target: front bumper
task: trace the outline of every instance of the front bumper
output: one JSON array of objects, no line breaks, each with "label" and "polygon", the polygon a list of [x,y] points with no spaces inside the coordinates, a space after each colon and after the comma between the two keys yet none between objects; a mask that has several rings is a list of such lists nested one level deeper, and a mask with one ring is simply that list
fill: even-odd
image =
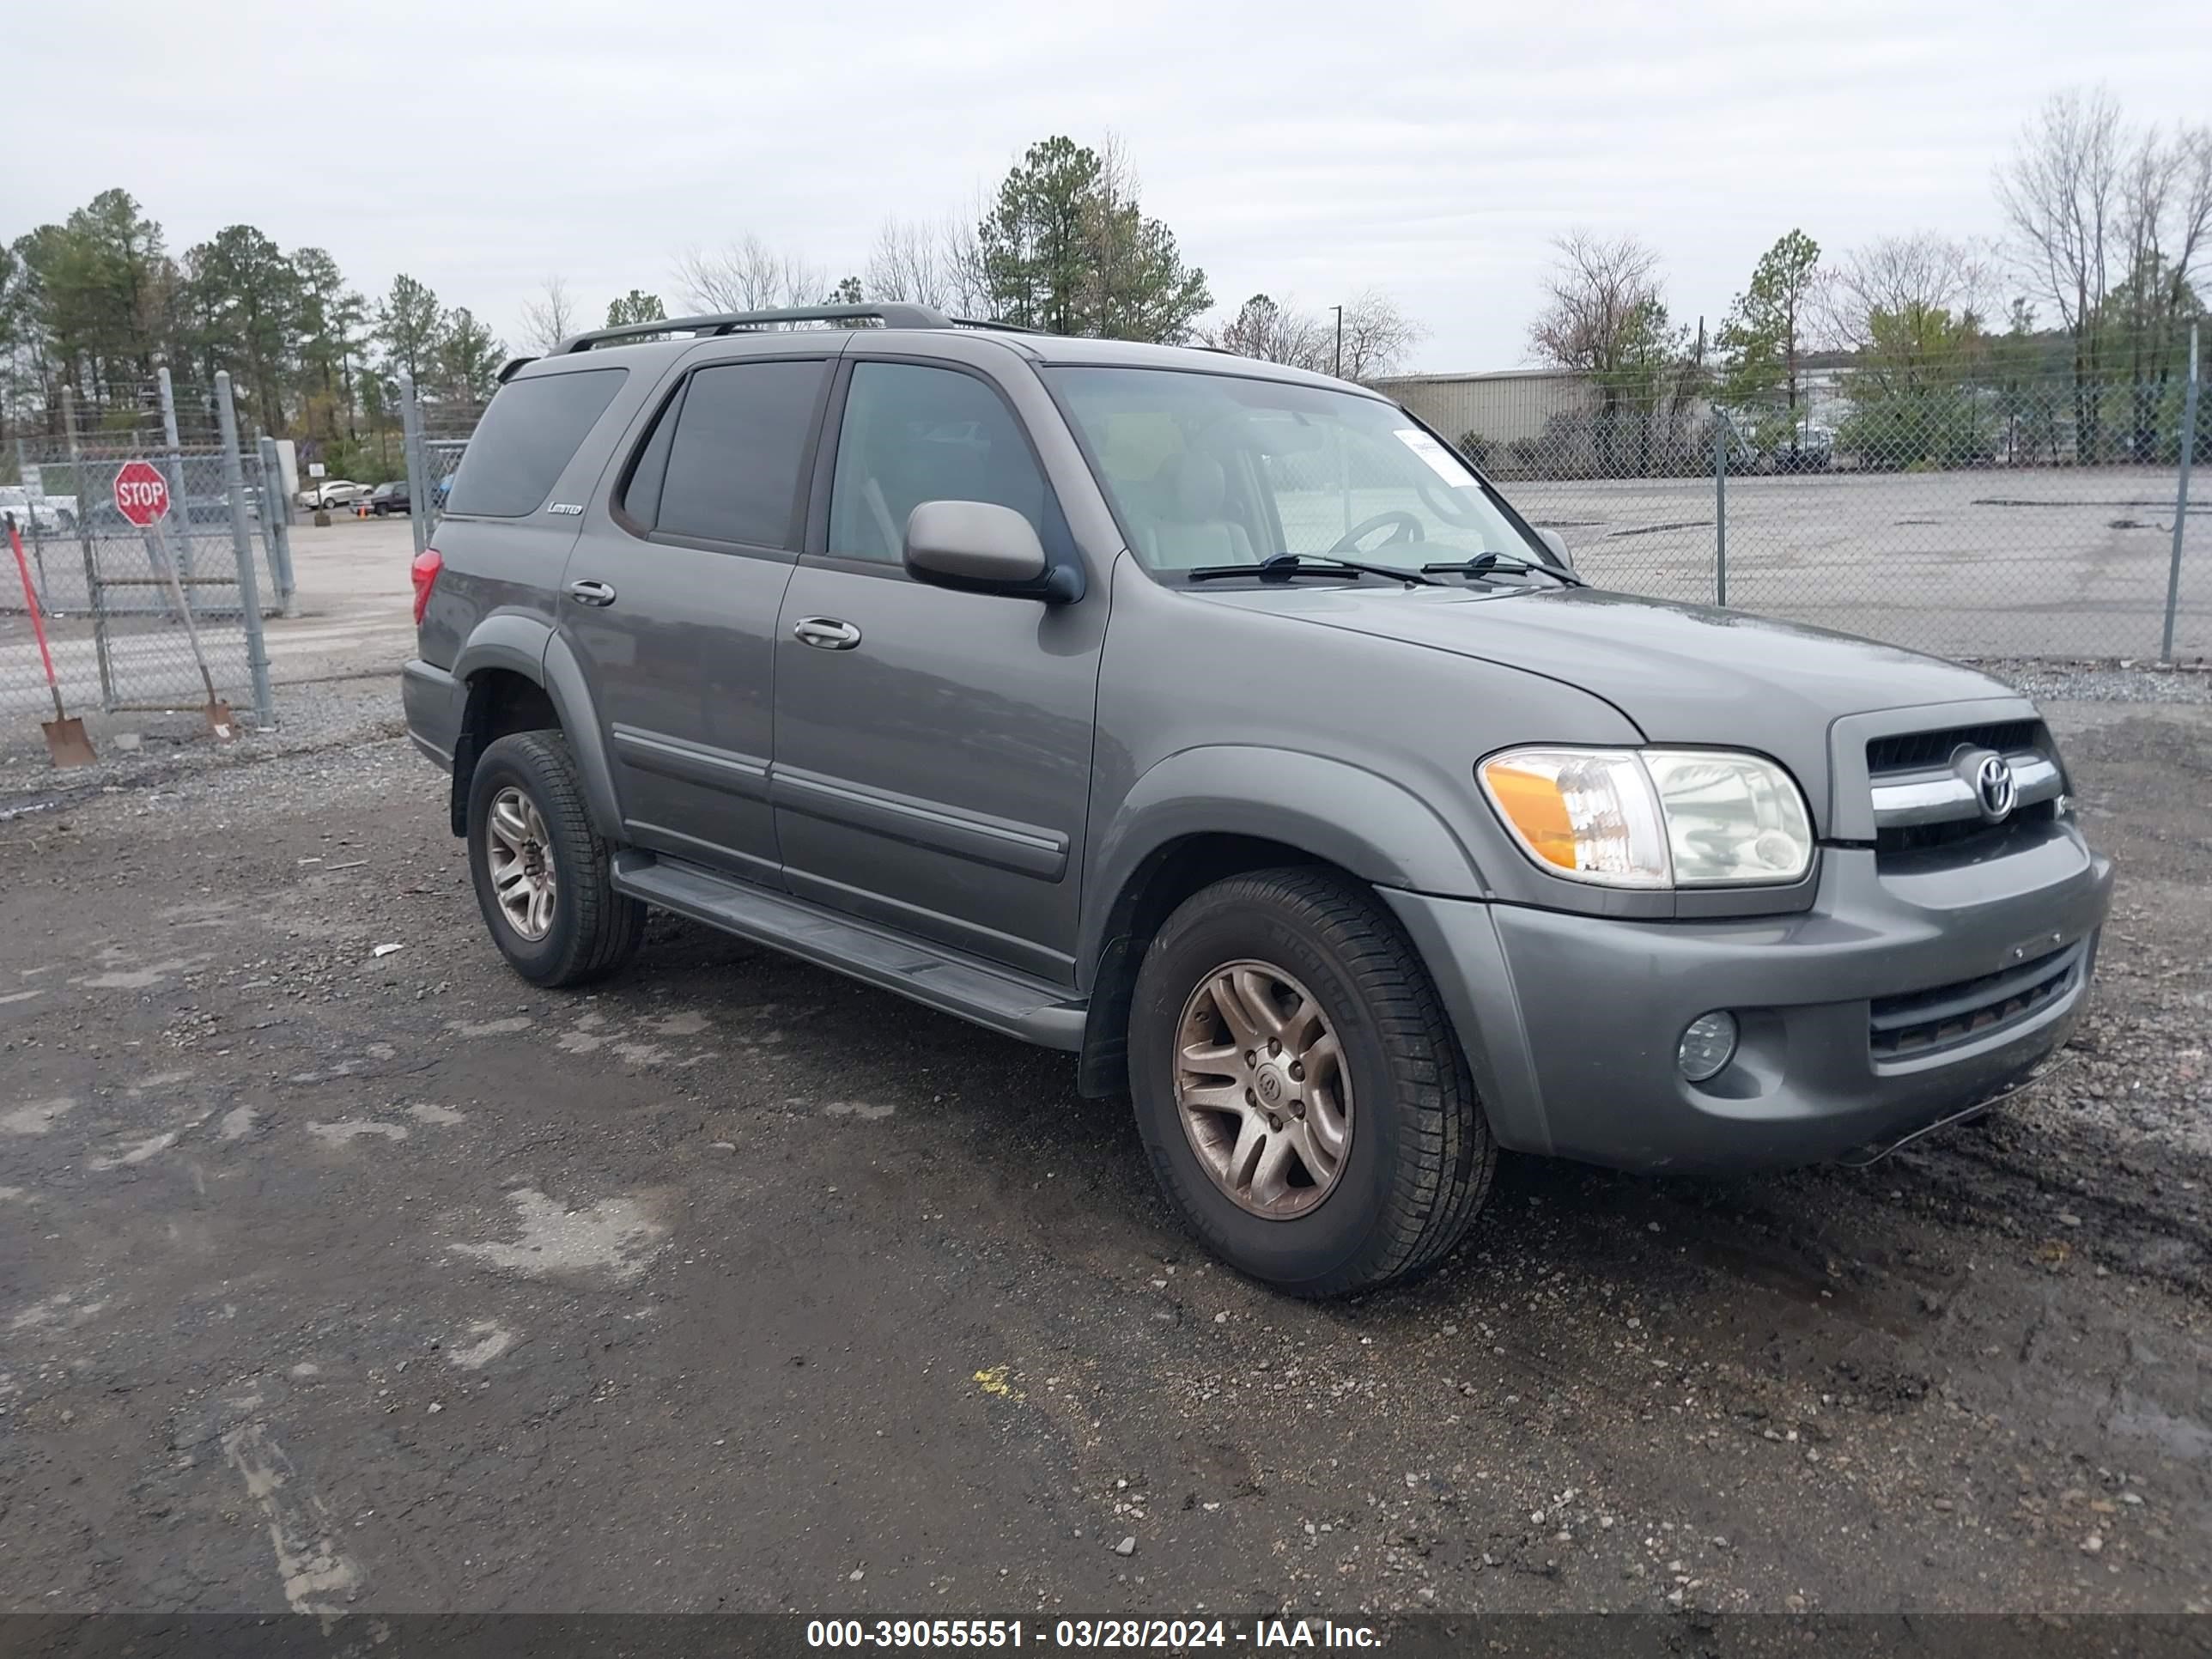
[{"label": "front bumper", "polygon": [[[1456,1027],[1500,1145],[1625,1168],[1750,1168],[1815,1161],[1889,1143],[1990,1097],[2026,1074],[2063,1042],[2086,997],[2112,884],[2111,863],[2090,852],[2069,822],[1999,858],[1958,867],[1884,874],[1870,848],[1825,848],[1815,904],[1802,914],[1726,921],[1625,921],[1389,890],[1384,892],[1431,967]],[[1929,1006],[1974,1000],[1973,988],[2039,959],[2075,966],[2063,984],[2022,1010],[2009,1004],[1982,1030],[1950,1030],[1923,1050],[1878,1058],[1873,1035],[1875,1003],[1955,986],[1962,997],[1929,1000]],[[1693,1085],[1680,1075],[1675,1051],[1685,1024],[1717,1008],[1735,1013],[1741,1036],[1736,1056],[1716,1079]]]}]

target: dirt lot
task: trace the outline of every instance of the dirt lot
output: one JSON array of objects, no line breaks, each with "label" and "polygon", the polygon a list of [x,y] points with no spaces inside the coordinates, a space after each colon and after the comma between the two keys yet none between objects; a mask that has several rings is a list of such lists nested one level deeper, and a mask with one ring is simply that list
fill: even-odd
[{"label": "dirt lot", "polygon": [[391,737],[100,787],[0,823],[0,1609],[779,1609],[891,1613],[1474,1608],[2192,1609],[2212,1607],[2212,842],[2205,827],[2212,709],[2100,702],[2053,710],[2084,781],[2089,827],[2123,866],[2094,1016],[2059,1068],[1995,1119],[1875,1167],[1732,1182],[1662,1182],[1516,1162],[1461,1255],[1425,1283],[1346,1307],[1291,1304],[1224,1273],[1188,1245],[1152,1192],[1122,1106],[1077,1101],[1069,1064],[684,925],[661,921],[635,969],[595,996],[540,994],[506,974],[480,929],[433,773]]}]

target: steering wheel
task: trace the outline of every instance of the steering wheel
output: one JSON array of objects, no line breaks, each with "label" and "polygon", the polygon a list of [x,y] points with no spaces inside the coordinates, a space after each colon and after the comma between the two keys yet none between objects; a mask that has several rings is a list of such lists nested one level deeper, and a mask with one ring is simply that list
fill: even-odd
[{"label": "steering wheel", "polygon": [[1406,542],[1418,542],[1425,539],[1425,528],[1420,520],[1410,513],[1401,509],[1390,509],[1374,514],[1346,532],[1327,550],[1331,554],[1343,554],[1358,550],[1358,545],[1361,539],[1376,530],[1389,526],[1397,526],[1398,532],[1378,546],[1387,546]]}]

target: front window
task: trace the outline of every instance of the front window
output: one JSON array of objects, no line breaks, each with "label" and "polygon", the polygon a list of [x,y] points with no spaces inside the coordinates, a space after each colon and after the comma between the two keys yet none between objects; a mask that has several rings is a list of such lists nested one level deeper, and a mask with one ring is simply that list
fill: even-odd
[{"label": "front window", "polygon": [[1066,366],[1046,371],[1084,438],[1136,557],[1156,574],[1257,563],[1278,554],[1352,558],[1417,571],[1425,564],[1466,562],[1489,553],[1506,560],[1556,562],[1459,457],[1387,402],[1358,394],[1269,380],[1176,370]]}]

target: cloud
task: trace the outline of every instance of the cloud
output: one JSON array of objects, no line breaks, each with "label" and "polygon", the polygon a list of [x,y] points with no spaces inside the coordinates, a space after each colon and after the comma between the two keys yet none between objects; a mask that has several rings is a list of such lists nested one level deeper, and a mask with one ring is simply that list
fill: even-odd
[{"label": "cloud", "polygon": [[463,6],[372,0],[336,14],[259,1],[148,8],[121,0],[82,0],[10,21],[10,125],[59,139],[0,183],[0,234],[14,235],[118,183],[137,193],[179,248],[243,219],[289,246],[328,246],[356,284],[374,292],[404,269],[518,338],[520,306],[544,276],[559,272],[589,315],[634,285],[677,299],[670,266],[681,248],[753,233],[836,275],[860,269],[882,217],[964,210],[1036,137],[1121,134],[1142,173],[1148,209],[1166,219],[1225,307],[1261,289],[1318,307],[1370,285],[1390,289],[1431,331],[1419,356],[1430,368],[1495,368],[1521,361],[1549,236],[1572,224],[1638,232],[1664,253],[1676,316],[1715,324],[1762,248],[1794,224],[1832,249],[1915,227],[1993,235],[1989,173],[2037,100],[2061,82],[2106,81],[2137,118],[2200,118],[2212,18],[2202,7],[2140,3],[2108,8],[2086,29],[2077,8],[2044,4],[1775,4],[1348,7],[1306,0],[1073,9],[999,3],[939,8],[853,0],[829,13],[678,0],[636,9],[488,0]]}]

